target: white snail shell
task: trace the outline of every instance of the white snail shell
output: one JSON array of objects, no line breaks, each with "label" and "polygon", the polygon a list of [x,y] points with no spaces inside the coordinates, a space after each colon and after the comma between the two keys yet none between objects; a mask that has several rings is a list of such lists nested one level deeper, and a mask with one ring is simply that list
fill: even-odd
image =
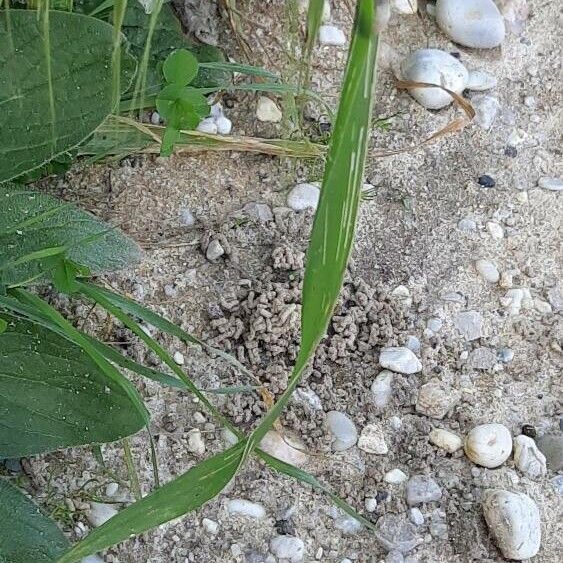
[{"label": "white snail shell", "polygon": [[468,434],[465,440],[464,449],[467,456],[470,460],[479,465],[488,468],[496,468],[503,464],[508,458],[512,450],[512,438],[509,430],[501,424],[495,423],[477,425]]}]

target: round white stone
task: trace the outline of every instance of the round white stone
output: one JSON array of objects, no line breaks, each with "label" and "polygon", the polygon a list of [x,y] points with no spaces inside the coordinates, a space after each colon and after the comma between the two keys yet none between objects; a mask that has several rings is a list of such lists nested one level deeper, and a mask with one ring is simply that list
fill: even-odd
[{"label": "round white stone", "polygon": [[303,211],[307,209],[311,209],[316,210],[320,195],[320,190],[317,185],[310,183],[299,183],[288,193],[287,202],[288,206],[295,211]]},{"label": "round white stone", "polygon": [[282,119],[283,116],[281,111],[273,100],[266,96],[259,96],[256,112],[256,116],[258,120],[264,122],[268,122],[279,123]]},{"label": "round white stone", "polygon": [[470,460],[479,465],[490,469],[498,467],[504,463],[510,455],[512,450],[512,438],[509,430],[504,425],[496,423],[477,425],[468,434],[465,440],[464,449],[467,456]]},{"label": "round white stone", "polygon": [[215,122],[217,127],[217,133],[224,135],[230,135],[232,128],[232,124],[231,120],[224,116],[219,116],[221,117],[216,118]]},{"label": "round white stone", "polygon": [[422,365],[420,361],[410,349],[405,347],[388,347],[381,350],[379,358],[379,363],[382,367],[398,373],[407,374],[413,374],[422,370]]},{"label": "round white stone", "polygon": [[539,509],[534,501],[524,493],[517,493],[504,490],[489,490],[484,493],[483,504],[483,509],[486,522],[496,542],[504,557],[508,559],[521,560],[532,558],[538,553],[541,542],[541,526]]},{"label": "round white stone", "polygon": [[505,36],[505,25],[504,20],[493,0],[437,0],[436,7],[436,19],[439,27],[455,42],[468,47],[479,48],[494,48],[501,44]]},{"label": "round white stone", "polygon": [[174,351],[173,359],[176,364],[180,365],[184,365],[185,361],[184,355],[181,352],[177,351],[175,353]]},{"label": "round white stone", "polygon": [[[440,85],[460,95],[468,82],[468,72],[461,62],[450,54],[437,49],[420,49],[410,54],[402,65],[402,76],[407,80]],[[429,109],[440,109],[450,104],[454,100],[447,92],[440,88],[421,88],[409,89],[409,92],[420,104]]]},{"label": "round white stone", "polygon": [[399,484],[404,482],[408,480],[408,475],[401,470],[397,468],[389,471],[384,475],[383,480],[390,484]]},{"label": "round white stone", "polygon": [[358,439],[358,435],[356,427],[353,421],[344,413],[336,411],[330,411],[327,415],[326,420],[329,431],[333,437],[332,447],[334,451],[343,451],[348,449],[355,445]]},{"label": "round white stone", "polygon": [[340,29],[335,26],[331,25],[322,25],[319,29],[319,42],[324,45],[341,46],[346,45],[346,38],[344,32]]},{"label": "round white stone", "polygon": [[226,508],[230,515],[241,515],[256,519],[265,518],[266,512],[263,506],[245,499],[232,499],[227,501]]}]

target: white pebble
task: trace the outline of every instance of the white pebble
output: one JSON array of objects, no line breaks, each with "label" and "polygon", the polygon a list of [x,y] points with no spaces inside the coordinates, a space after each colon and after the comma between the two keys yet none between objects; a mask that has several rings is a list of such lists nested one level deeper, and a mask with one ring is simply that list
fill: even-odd
[{"label": "white pebble", "polygon": [[383,479],[386,483],[393,484],[399,484],[404,482],[408,480],[408,475],[401,470],[397,468],[389,471],[384,475]]},{"label": "white pebble", "polygon": [[411,350],[405,347],[388,347],[382,349],[379,356],[379,363],[382,367],[398,373],[407,374],[413,374],[422,371],[422,365],[420,361]]},{"label": "white pebble", "polygon": [[290,562],[291,563],[299,563],[303,561],[305,553],[304,542],[299,538],[287,535],[281,535],[273,538],[270,542],[270,550],[275,556],[281,560]]},{"label": "white pebble", "polygon": [[504,297],[500,299],[501,305],[506,308],[510,315],[515,315],[519,314],[522,308],[531,308],[533,305],[533,301],[529,288],[513,288],[508,290]]},{"label": "white pebble", "polygon": [[194,226],[196,221],[195,217],[191,211],[192,210],[190,210],[186,208],[181,208],[179,213],[180,217],[180,222],[182,226],[188,227],[192,227]]},{"label": "white pebble", "polygon": [[[408,80],[440,85],[460,95],[468,81],[468,73],[465,67],[454,57],[447,52],[436,49],[419,49],[408,56],[402,65],[402,76]],[[427,109],[440,109],[450,104],[454,100],[449,94],[440,88],[432,88],[431,87],[409,89],[408,93]]]},{"label": "white pebble", "polygon": [[410,291],[405,285],[400,285],[396,287],[391,291],[391,296],[396,300],[402,303],[407,308],[412,305],[412,299]]},{"label": "white pebble", "polygon": [[456,317],[454,322],[456,327],[463,337],[468,341],[472,341],[481,338],[484,334],[483,326],[484,322],[481,314],[475,311],[466,311],[458,314]]},{"label": "white pebble", "polygon": [[260,448],[267,453],[281,460],[298,467],[302,467],[307,464],[308,457],[304,452],[305,448],[305,444],[295,436],[285,431],[283,436],[277,431],[271,429],[264,437],[260,443]]},{"label": "white pebble", "polygon": [[119,484],[115,482],[111,482],[106,486],[105,491],[106,496],[111,497],[115,496],[119,488]]},{"label": "white pebble", "polygon": [[483,129],[488,130],[492,127],[498,115],[501,108],[500,104],[497,98],[489,95],[479,95],[471,97],[471,102],[475,110],[475,116],[474,120],[477,125]]},{"label": "white pebble", "polygon": [[425,520],[423,515],[419,508],[415,507],[411,507],[409,511],[409,518],[411,522],[417,526],[421,526],[423,525]]},{"label": "white pebble", "polygon": [[543,177],[538,180],[538,185],[540,188],[552,191],[563,191],[563,180],[559,178],[551,177]]},{"label": "white pebble", "polygon": [[356,427],[353,421],[344,413],[336,411],[330,411],[327,415],[326,420],[328,428],[333,437],[332,448],[335,451],[343,451],[348,449],[355,445],[358,439],[358,435]]},{"label": "white pebble", "polygon": [[473,91],[484,91],[492,89],[496,87],[498,82],[495,76],[485,71],[481,70],[475,70],[473,71],[469,71],[468,81],[466,85],[466,88]]},{"label": "white pebble", "polygon": [[535,479],[542,477],[546,474],[546,458],[538,448],[535,442],[531,437],[524,435],[520,435],[514,438],[514,460],[516,467],[530,478]]},{"label": "white pebble", "polygon": [[436,446],[446,451],[451,454],[462,448],[463,442],[461,438],[452,432],[444,429],[434,428],[429,435],[429,441]]},{"label": "white pebble", "polygon": [[241,515],[256,519],[261,519],[265,517],[266,513],[265,509],[261,504],[255,503],[245,499],[232,499],[227,501],[226,506],[228,513],[232,515]]},{"label": "white pebble", "polygon": [[219,524],[216,522],[208,518],[203,518],[202,523],[202,525],[206,532],[213,535],[217,534],[219,528]]},{"label": "white pebble", "polygon": [[486,226],[487,230],[491,236],[493,238],[499,240],[503,238],[504,236],[504,231],[501,225],[495,222],[490,221],[492,222],[487,222]]},{"label": "white pebble", "polygon": [[217,125],[213,117],[207,117],[200,122],[197,127],[196,130],[203,133],[212,134],[216,134],[218,130]]},{"label": "white pebble", "polygon": [[119,512],[113,506],[108,504],[95,502],[90,502],[90,510],[86,514],[86,516],[91,525],[95,527],[99,527],[109,520]]},{"label": "white pebble", "polygon": [[500,277],[499,271],[494,263],[488,260],[480,259],[475,262],[475,267],[477,271],[482,278],[489,283],[496,283],[499,281]]},{"label": "white pebble", "polygon": [[387,446],[382,428],[377,424],[368,424],[363,428],[358,441],[358,448],[368,453],[380,455],[384,455],[388,453],[388,446]]},{"label": "white pebble", "polygon": [[322,25],[319,29],[319,42],[324,45],[341,46],[346,45],[346,38],[344,32],[340,29],[335,26],[331,25]]},{"label": "white pebble", "polygon": [[476,464],[490,469],[498,467],[504,463],[510,455],[512,450],[512,438],[509,430],[501,424],[495,423],[489,423],[476,426],[469,432],[465,440],[464,447],[465,452],[468,458]]},{"label": "white pebble", "polygon": [[417,0],[392,0],[393,8],[398,13],[406,15],[412,15],[417,13],[418,6],[417,5]]},{"label": "white pebble", "polygon": [[184,365],[185,361],[184,355],[181,352],[177,351],[175,353],[174,351],[173,359],[176,364],[180,365]]},{"label": "white pebble", "polygon": [[151,124],[155,125],[159,125],[161,121],[160,115],[157,111],[153,111],[150,118]]},{"label": "white pebble", "polygon": [[387,370],[384,370],[377,375],[371,386],[371,391],[373,398],[373,402],[378,409],[384,409],[390,401],[392,394],[392,384],[394,376],[392,372]]},{"label": "white pebble", "polygon": [[316,185],[312,183],[299,183],[288,193],[287,202],[288,206],[295,211],[303,211],[307,209],[316,210],[320,195],[320,188]]},{"label": "white pebble", "polygon": [[501,44],[505,36],[505,26],[503,18],[498,9],[492,0],[437,0],[436,7],[436,18],[438,25],[453,41],[467,47],[480,48],[494,48]]},{"label": "white pebble", "polygon": [[217,133],[224,135],[230,135],[232,128],[232,124],[231,120],[224,116],[219,116],[215,121],[217,129]]},{"label": "white pebble", "polygon": [[205,453],[205,445],[201,431],[198,429],[193,429],[188,432],[187,441],[187,447],[189,451],[195,454],[200,456]]},{"label": "white pebble", "polygon": [[336,518],[334,522],[336,528],[343,532],[346,535],[354,535],[358,533],[362,530],[363,526],[358,520],[347,514],[345,514]]},{"label": "white pebble", "polygon": [[377,499],[373,497],[369,497],[365,499],[364,504],[365,508],[367,512],[374,512],[377,508]]},{"label": "white pebble", "polygon": [[258,100],[256,112],[256,116],[259,121],[266,122],[279,123],[282,119],[283,116],[281,111],[274,101],[266,96],[260,96]]},{"label": "white pebble", "polygon": [[541,525],[539,509],[534,501],[524,493],[517,493],[499,489],[486,491],[483,500],[483,509],[486,522],[496,542],[504,557],[508,559],[523,560],[534,557],[539,552],[541,541]]},{"label": "white pebble", "polygon": [[209,244],[206,251],[206,258],[211,261],[213,261],[225,254],[225,251],[221,244],[217,240],[213,239]]}]

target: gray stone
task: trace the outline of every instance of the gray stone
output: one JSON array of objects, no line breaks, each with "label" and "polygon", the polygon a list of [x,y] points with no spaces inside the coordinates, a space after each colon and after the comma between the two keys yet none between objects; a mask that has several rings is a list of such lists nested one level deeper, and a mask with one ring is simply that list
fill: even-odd
[{"label": "gray stone", "polygon": [[413,374],[422,370],[422,365],[420,361],[411,350],[405,347],[388,347],[382,349],[379,356],[379,363],[382,367],[398,373],[407,374]]},{"label": "gray stone", "polygon": [[[404,79],[412,81],[440,85],[460,95],[468,80],[468,73],[465,67],[454,57],[447,52],[436,49],[419,49],[409,55],[402,65],[401,72]],[[453,100],[452,96],[441,88],[432,88],[427,87],[409,89],[409,94],[422,105],[429,109],[440,109],[450,104]]]},{"label": "gray stone", "polygon": [[426,325],[428,330],[433,331],[431,332],[436,333],[440,331],[443,325],[443,320],[437,317],[433,317],[428,320]]},{"label": "gray stone", "polygon": [[378,409],[384,409],[388,404],[392,395],[392,384],[394,375],[391,371],[385,370],[377,375],[371,386],[371,390],[373,402]]},{"label": "gray stone", "polygon": [[416,406],[416,411],[433,418],[441,419],[459,402],[461,395],[459,392],[454,390],[446,384],[437,378],[433,378],[421,387],[418,396]]},{"label": "gray stone", "polygon": [[473,311],[467,311],[458,314],[455,319],[455,325],[458,330],[467,341],[472,341],[480,338],[484,336],[483,329],[483,319],[480,313]]},{"label": "gray stone", "polygon": [[497,355],[494,350],[487,347],[478,347],[472,351],[469,355],[469,363],[474,369],[485,370],[491,369],[497,361]]},{"label": "gray stone", "polygon": [[558,494],[563,495],[563,475],[561,474],[560,474],[551,479],[551,483],[555,489],[558,493]]},{"label": "gray stone", "polygon": [[265,508],[260,504],[244,499],[229,499],[226,504],[226,509],[230,515],[240,515],[255,519],[261,519],[265,517],[266,513]]},{"label": "gray stone", "polygon": [[180,219],[180,224],[185,227],[193,227],[196,221],[195,217],[192,212],[192,211],[187,208],[181,208],[179,213]]},{"label": "gray stone", "polygon": [[412,523],[417,526],[421,526],[423,525],[425,520],[423,515],[419,508],[415,507],[411,507],[409,511],[409,518]]},{"label": "gray stone", "polygon": [[447,539],[448,535],[448,527],[446,523],[442,521],[434,521],[430,523],[429,530],[432,537],[440,539]]},{"label": "gray stone", "polygon": [[304,542],[299,538],[287,535],[280,535],[270,539],[270,551],[277,557],[282,560],[292,563],[299,563],[303,561],[305,554]]},{"label": "gray stone", "polygon": [[386,513],[377,521],[375,535],[386,550],[391,551],[395,550],[404,554],[423,542],[423,538],[417,535],[417,529],[404,515],[400,514]]},{"label": "gray stone", "polygon": [[475,262],[475,267],[477,271],[482,278],[489,283],[498,283],[500,276],[498,269],[494,263],[488,260],[480,259]]},{"label": "gray stone", "polygon": [[263,203],[253,202],[249,202],[243,207],[243,211],[246,216],[250,218],[258,221],[264,223],[269,222],[274,220],[272,212],[270,208],[267,204]]},{"label": "gray stone", "polygon": [[479,95],[471,97],[471,102],[475,110],[475,115],[474,122],[483,129],[488,130],[492,127],[499,113],[501,107],[497,98],[489,95]]},{"label": "gray stone", "polygon": [[502,348],[497,351],[498,358],[499,360],[504,363],[508,363],[512,361],[515,355],[513,350],[509,348]]},{"label": "gray stone", "polygon": [[553,471],[559,471],[563,469],[563,434],[560,433],[556,434],[546,434],[536,440],[536,443],[540,451],[542,452],[546,459],[547,467]]},{"label": "gray stone", "polygon": [[118,512],[114,506],[108,504],[95,502],[90,502],[90,510],[86,513],[86,517],[92,526],[97,527],[102,525],[109,520],[114,516],[118,514]]},{"label": "gray stone", "polygon": [[553,287],[548,290],[548,295],[547,295],[549,303],[550,303],[554,310],[559,311],[563,310],[563,294],[559,285]]},{"label": "gray stone", "polygon": [[342,46],[346,44],[346,37],[343,31],[335,26],[331,25],[322,25],[319,29],[319,42],[324,45],[338,46]]},{"label": "gray stone", "polygon": [[312,183],[299,183],[288,193],[287,202],[288,206],[295,211],[303,211],[307,209],[316,210],[320,195],[320,190],[318,186]]},{"label": "gray stone", "polygon": [[213,261],[225,254],[225,250],[218,240],[213,239],[209,244],[206,251],[206,258],[211,261]]},{"label": "gray stone", "polygon": [[404,557],[403,555],[400,551],[394,550],[388,553],[385,559],[385,563],[404,563]]},{"label": "gray stone", "polygon": [[347,514],[344,514],[337,517],[334,522],[335,527],[341,531],[346,535],[356,535],[362,530],[363,526],[358,520]]},{"label": "gray stone", "polygon": [[410,349],[413,353],[417,354],[419,353],[421,349],[421,345],[420,341],[417,337],[412,335],[408,335],[407,337],[406,344],[405,342],[406,347]]},{"label": "gray stone", "polygon": [[414,475],[409,480],[406,487],[406,498],[408,506],[412,506],[424,503],[437,501],[441,499],[442,495],[442,492],[440,487],[432,477],[425,475]]},{"label": "gray stone", "polygon": [[524,435],[519,435],[513,439],[514,453],[514,461],[517,468],[529,477],[533,479],[538,479],[546,474],[546,458],[538,448],[535,442],[531,437]]},{"label": "gray stone", "polygon": [[473,219],[465,217],[467,218],[462,218],[458,223],[458,229],[464,232],[473,232],[477,230],[477,225],[476,223]]},{"label": "gray stone", "polygon": [[383,430],[379,424],[372,423],[367,425],[362,429],[358,442],[358,448],[365,452],[380,455],[384,455],[388,453],[388,447],[385,441]]},{"label": "gray stone", "polygon": [[437,0],[436,7],[436,21],[443,32],[456,42],[467,47],[478,48],[494,48],[501,44],[505,36],[505,27],[504,20],[498,9],[492,0]]},{"label": "gray stone", "polygon": [[332,448],[335,451],[343,451],[348,449],[355,445],[358,439],[358,433],[354,422],[344,413],[336,411],[330,411],[327,415],[326,420],[328,428],[333,437]]},{"label": "gray stone", "polygon": [[540,188],[545,189],[551,191],[559,191],[563,190],[563,180],[559,178],[551,177],[543,177],[539,179],[538,184]]}]

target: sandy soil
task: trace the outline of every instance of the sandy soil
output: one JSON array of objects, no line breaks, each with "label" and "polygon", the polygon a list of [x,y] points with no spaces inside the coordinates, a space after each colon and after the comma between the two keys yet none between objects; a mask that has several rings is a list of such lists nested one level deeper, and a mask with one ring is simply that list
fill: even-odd
[{"label": "sandy soil", "polygon": [[[494,92],[503,109],[488,132],[473,125],[428,147],[384,159],[369,157],[365,176],[376,188],[374,198],[362,204],[354,256],[341,305],[303,386],[314,391],[323,403],[320,411],[296,401],[282,419],[285,429],[300,436],[310,454],[307,468],[373,521],[386,513],[407,514],[403,485],[386,484],[382,478],[391,469],[432,475],[442,488],[442,500],[421,507],[427,521],[418,531],[422,544],[408,554],[421,563],[459,563],[504,561],[486,530],[480,503],[482,492],[493,485],[527,493],[539,504],[542,518],[543,545],[534,563],[556,563],[561,552],[561,499],[552,483],[553,471],[535,482],[515,469],[512,458],[496,471],[476,467],[460,452],[450,455],[427,442],[431,427],[447,428],[463,436],[477,423],[500,422],[517,435],[523,424],[532,424],[540,434],[561,431],[561,316],[554,304],[561,274],[560,225],[562,196],[536,187],[539,176],[560,176],[561,135],[557,2],[533,2],[526,29],[521,36],[509,35],[501,49],[473,51],[451,44],[428,17],[394,16],[383,40],[400,54],[428,45],[459,53],[467,68],[491,71],[500,81]],[[70,175],[56,187],[63,197],[77,201],[119,225],[145,248],[143,262],[133,270],[104,280],[241,358],[275,395],[282,390],[297,347],[301,251],[305,251],[312,216],[274,209],[275,222],[240,220],[240,209],[249,202],[267,202],[273,209],[283,206],[287,189],[299,180],[319,180],[319,165],[306,161],[290,163],[267,156],[242,154],[206,154],[163,159],[138,159]],[[277,475],[253,460],[221,496],[195,513],[109,550],[103,560],[118,563],[251,562],[274,561],[267,548],[282,525],[305,542],[306,561],[384,562],[386,552],[368,530],[345,534],[328,498]],[[127,503],[131,497],[121,448],[104,446],[105,469],[86,447],[30,461],[31,487],[48,507],[57,508],[61,523],[75,539],[87,530],[88,497]],[[151,413],[162,480],[169,480],[225,446],[223,433],[190,397],[145,381],[139,383]],[[397,115],[388,131],[374,130],[372,150],[413,145],[455,117],[455,108],[430,113],[394,87],[391,71],[383,68],[377,88],[376,116]],[[381,412],[371,403],[370,384],[381,369],[376,361],[381,347],[405,343],[409,334],[421,339],[422,374],[395,377],[391,403]],[[261,25],[246,28],[257,62],[271,67],[284,62],[280,52],[284,2],[240,2],[243,11]],[[329,410],[346,411],[360,431],[367,423],[380,423],[390,450],[387,455],[370,455],[356,448],[332,454],[324,420]],[[501,302],[508,289],[481,280],[473,265],[478,257],[493,260],[502,272],[512,272],[513,286],[529,288],[533,299],[552,303],[551,313],[533,306],[511,316]],[[204,388],[250,383],[225,364],[159,336],[163,342],[186,356],[186,369]],[[315,51],[313,89],[334,101],[345,59],[345,48],[321,47]],[[435,376],[462,397],[441,421],[416,412],[418,389]],[[237,95],[227,112],[237,133],[279,136],[283,128],[254,121],[255,96]],[[264,411],[264,404],[254,395],[218,398],[216,402],[244,428],[250,428]],[[513,349],[514,359],[482,371],[473,368],[466,355],[478,346]],[[454,317],[463,310],[479,311],[485,320],[485,337],[467,344],[454,327]],[[144,493],[154,486],[145,432],[132,439]],[[266,516],[259,521],[226,513],[227,498],[245,498],[264,505]],[[216,261],[208,262],[201,247],[211,238],[220,238],[228,252]],[[112,337],[131,341],[128,350],[134,357],[154,362],[125,331],[114,328]],[[189,451],[187,437],[194,428],[201,430],[206,448],[204,456]],[[251,292],[274,317],[269,326],[255,323],[259,315],[249,296]],[[350,15],[333,4],[332,22],[349,32]],[[189,208],[198,219],[194,229],[181,226],[181,208]],[[400,303],[391,292],[400,284],[410,289],[411,303]],[[116,498],[105,497],[105,485],[116,478],[122,481]],[[495,177],[496,187],[484,189],[475,180],[484,173]],[[440,318],[444,325],[435,335],[425,330],[429,318]],[[487,222],[500,224],[505,235],[497,240],[489,234]],[[218,523],[219,533],[213,536],[201,524],[205,517]],[[457,227],[463,217],[475,221],[475,230],[463,231]],[[379,499],[374,513],[364,511],[365,498]],[[220,26],[221,33],[237,56],[232,37]],[[506,146],[516,144],[517,156],[507,156]],[[84,313],[83,305],[70,309],[77,317]],[[533,108],[523,103],[533,95]]]}]

